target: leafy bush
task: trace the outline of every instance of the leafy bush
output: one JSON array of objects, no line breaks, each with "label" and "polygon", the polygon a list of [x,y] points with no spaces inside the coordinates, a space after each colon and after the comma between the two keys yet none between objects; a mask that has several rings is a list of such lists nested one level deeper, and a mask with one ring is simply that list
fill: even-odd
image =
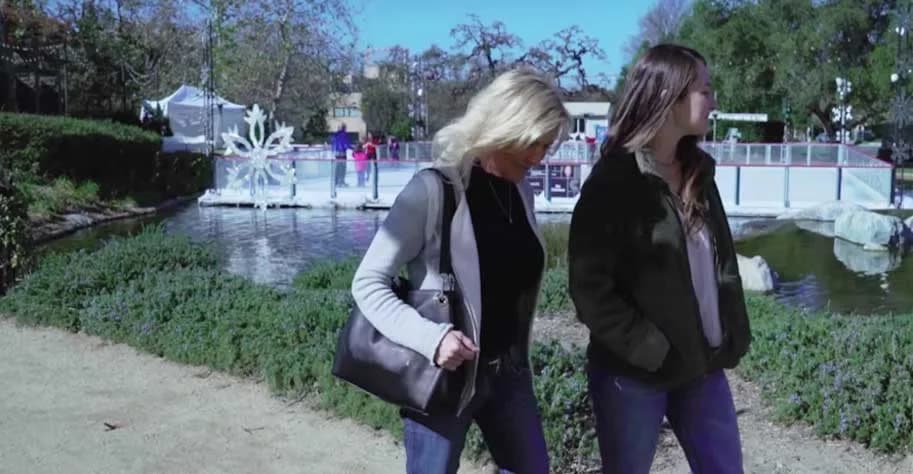
[{"label": "leafy bush", "polygon": [[101,200],[129,197],[140,205],[154,204],[168,197],[192,194],[211,186],[214,165],[206,156],[190,152],[160,153],[161,137],[138,127],[103,121],[58,117],[0,113],[0,162],[9,163],[18,185],[26,195],[30,213],[39,217],[96,204]]},{"label": "leafy bush", "polygon": [[556,472],[590,472],[593,465],[598,465],[599,457],[596,441],[595,423],[587,388],[587,379],[585,371],[586,358],[584,350],[570,350],[563,348],[556,340],[534,346],[531,356],[534,375],[534,387],[541,413],[547,446],[549,446],[552,468]]},{"label": "leafy bush", "polygon": [[574,315],[574,308],[568,292],[568,277],[566,265],[548,270],[543,277],[538,304],[538,313],[550,315]]},{"label": "leafy bush", "polygon": [[[205,365],[240,375],[262,377],[274,391],[286,394],[314,393],[323,407],[401,437],[401,421],[396,408],[332,377],[331,369],[337,336],[353,303],[348,289],[356,261],[318,264],[297,278],[292,290],[283,292],[217,271],[214,257],[206,247],[183,238],[164,235],[160,228],[153,228],[133,238],[114,240],[98,251],[49,256],[36,271],[0,301],[0,312],[16,316],[19,321],[34,324],[48,324],[86,332],[130,345],[179,362]],[[550,445],[563,447],[551,454],[556,470],[593,454],[592,430],[587,403],[582,353],[569,353],[557,345],[537,346],[531,358],[537,375],[535,384]],[[469,443],[478,452],[485,447],[476,433]]]},{"label": "leafy bush", "polygon": [[563,223],[549,223],[540,226],[540,231],[545,242],[546,252],[546,269],[565,267],[567,264],[567,253],[569,233],[569,224]]},{"label": "leafy bush", "polygon": [[16,275],[26,268],[29,260],[29,246],[30,238],[28,230],[28,222],[25,199],[21,194],[9,181],[4,170],[0,169],[0,294],[1,296],[15,279]]},{"label": "leafy bush", "polygon": [[752,321],[754,338],[751,351],[739,368],[740,373],[760,384],[764,395],[782,419],[807,422],[822,436],[856,440],[879,451],[892,452],[909,451],[913,444],[913,322],[913,315],[875,316],[823,314],[805,314],[762,297],[752,296],[748,301]]},{"label": "leafy bush", "polygon": [[87,181],[76,184],[71,179],[64,177],[59,177],[47,184],[39,184],[35,182],[24,182],[20,187],[29,204],[27,209],[30,216],[43,217],[70,209],[86,207],[99,202],[98,185],[91,181]]},{"label": "leafy bush", "polygon": [[160,147],[160,137],[139,128],[108,122],[61,117],[0,113],[0,160],[10,164],[15,175],[26,181],[50,180],[59,177],[66,177],[76,182],[91,180],[99,185],[104,196],[121,195],[149,183],[153,174],[155,156]]},{"label": "leafy bush", "polygon": [[101,249],[91,253],[83,251],[66,254],[54,254],[43,259],[36,271],[29,275],[4,298],[0,300],[0,310],[16,315],[19,321],[24,323],[50,325],[76,331],[80,328],[80,312],[92,297],[110,292],[149,272],[160,270],[173,271],[184,268],[213,268],[216,263],[215,255],[210,249],[194,243],[185,237],[166,236],[160,227],[149,227],[135,237],[113,239]]},{"label": "leafy bush", "polygon": [[[0,312],[16,316],[20,322],[50,324],[84,331],[129,344],[180,362],[207,365],[236,374],[263,378],[273,390],[285,394],[315,395],[323,407],[401,437],[401,423],[396,409],[334,378],[330,373],[337,335],[352,305],[348,289],[355,261],[320,264],[298,277],[290,291],[280,291],[217,271],[215,258],[207,247],[151,229],[134,238],[116,240],[97,251],[51,257],[0,301]],[[780,417],[811,423],[821,435],[853,439],[887,452],[908,452],[913,434],[913,316],[847,316],[799,313],[761,296],[748,297],[754,332],[754,344],[738,371],[758,383]],[[536,392],[554,472],[585,472],[598,462],[594,425],[586,387],[585,352],[551,343],[535,344],[531,356]],[[559,282],[564,279],[561,268],[549,271],[544,308],[562,307]],[[479,455],[485,448],[477,429],[472,431],[467,443],[467,454]]]},{"label": "leafy bush", "polygon": [[326,289],[349,290],[356,270],[360,260],[352,258],[338,262],[322,262],[313,266],[308,270],[297,275],[293,281],[292,287],[299,289]]},{"label": "leafy bush", "polygon": [[200,153],[184,152],[178,152],[166,153],[162,152],[156,154],[154,171],[150,184],[150,189],[158,192],[168,197],[188,195],[204,190],[212,185],[213,173],[213,162],[206,156]]}]

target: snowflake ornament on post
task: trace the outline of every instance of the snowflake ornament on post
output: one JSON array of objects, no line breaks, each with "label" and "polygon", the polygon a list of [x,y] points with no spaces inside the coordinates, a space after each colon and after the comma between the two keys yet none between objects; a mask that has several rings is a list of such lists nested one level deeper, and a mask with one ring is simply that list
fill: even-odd
[{"label": "snowflake ornament on post", "polygon": [[294,128],[280,123],[276,123],[275,130],[269,137],[265,136],[265,125],[266,115],[256,103],[251,110],[246,112],[244,120],[249,126],[248,140],[240,135],[236,126],[221,135],[226,145],[226,154],[239,156],[244,159],[237,161],[227,168],[228,179],[227,188],[239,189],[248,186],[256,207],[265,210],[269,205],[267,189],[270,179],[278,181],[282,185],[290,190],[295,178],[295,170],[291,161],[285,162],[269,159],[292,150],[291,141]]}]

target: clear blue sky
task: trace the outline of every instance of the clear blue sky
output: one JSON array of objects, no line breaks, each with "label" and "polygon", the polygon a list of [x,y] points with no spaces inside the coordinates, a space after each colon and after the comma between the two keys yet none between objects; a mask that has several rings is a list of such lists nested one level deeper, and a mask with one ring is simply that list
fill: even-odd
[{"label": "clear blue sky", "polygon": [[469,14],[477,14],[485,25],[499,19],[505,24],[507,31],[520,37],[526,47],[536,43],[569,26],[577,25],[588,35],[596,38],[608,57],[606,61],[591,61],[585,65],[591,77],[597,73],[616,75],[626,60],[623,49],[629,38],[637,31],[639,18],[653,5],[654,0],[613,0],[591,1],[528,0],[363,0],[363,7],[355,16],[359,30],[359,48],[381,48],[400,45],[417,52],[436,44],[448,51],[454,45],[449,33],[453,26],[467,22]]}]

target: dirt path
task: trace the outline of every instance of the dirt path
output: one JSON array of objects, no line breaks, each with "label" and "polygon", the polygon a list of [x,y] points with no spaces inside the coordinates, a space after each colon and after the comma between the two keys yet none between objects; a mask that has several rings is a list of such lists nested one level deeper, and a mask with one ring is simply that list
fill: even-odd
[{"label": "dirt path", "polygon": [[[20,328],[8,320],[0,320],[0,439],[0,471],[15,473],[165,472],[182,473],[225,472],[327,473],[402,473],[404,461],[402,447],[387,435],[299,404],[290,405],[271,395],[262,384],[174,363],[93,337],[50,329]],[[875,454],[854,443],[821,441],[806,427],[783,427],[769,422],[755,386],[730,373],[740,420],[746,473],[875,473],[896,474],[913,472],[913,457],[893,459]],[[664,432],[652,472],[667,474],[690,471],[671,432]],[[580,341],[580,333],[564,321],[539,320],[536,333]],[[461,473],[486,472],[477,466],[467,465]]]},{"label": "dirt path", "polygon": [[[264,385],[209,371],[203,368],[178,365],[137,351],[127,346],[109,344],[98,338],[50,329],[19,328],[10,320],[0,320],[0,473],[119,473],[123,472],[200,473],[319,473],[324,474],[401,473],[405,470],[403,448],[390,437],[344,419],[338,419],[296,403],[291,406],[271,395]],[[482,472],[472,468],[460,472]]]}]

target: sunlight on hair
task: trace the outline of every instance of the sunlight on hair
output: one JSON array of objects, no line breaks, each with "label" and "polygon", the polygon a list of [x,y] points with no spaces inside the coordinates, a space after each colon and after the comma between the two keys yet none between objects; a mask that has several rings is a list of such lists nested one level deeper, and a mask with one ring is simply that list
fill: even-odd
[{"label": "sunlight on hair", "polygon": [[457,166],[465,180],[468,175],[472,161],[479,156],[493,151],[529,148],[538,142],[547,141],[551,143],[550,151],[566,136],[570,120],[557,88],[549,78],[530,69],[520,68],[503,73],[471,99],[464,115],[439,131],[433,139],[432,153],[436,166]]}]

